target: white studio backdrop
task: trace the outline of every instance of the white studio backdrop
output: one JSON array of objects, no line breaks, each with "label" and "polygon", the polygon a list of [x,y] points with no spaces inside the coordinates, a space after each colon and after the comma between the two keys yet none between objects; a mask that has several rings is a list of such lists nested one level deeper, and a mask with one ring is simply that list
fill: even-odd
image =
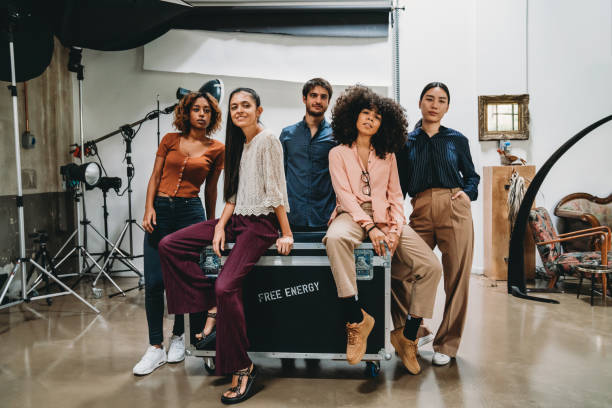
[{"label": "white studio backdrop", "polygon": [[[275,80],[262,78],[264,73],[256,70],[249,71],[248,59],[242,58],[243,71],[232,70],[231,64],[238,64],[237,59],[217,63],[208,72],[204,55],[193,44],[201,39],[201,32],[181,31],[181,35],[192,33],[194,39],[179,42],[160,39],[165,45],[156,44],[155,53],[172,57],[164,58],[168,71],[159,66],[154,69],[143,69],[150,54],[147,47],[118,52],[107,52],[84,50],[85,79],[83,85],[84,141],[92,140],[115,130],[124,124],[139,120],[156,107],[157,94],[162,108],[176,103],[175,92],[178,87],[196,90],[209,79],[220,78],[225,83],[225,98],[235,87],[246,86],[255,89],[260,95],[264,109],[262,120],[265,126],[277,134],[285,127],[301,120],[304,114],[301,91],[303,82],[317,75],[329,79],[342,68],[347,72],[353,71],[351,65],[362,57],[354,54],[362,52],[357,48],[351,48],[353,56],[345,50],[343,54],[347,62],[337,61],[332,64],[321,57],[310,68],[320,67],[313,75],[284,73],[282,77],[292,80]],[[143,217],[147,184],[152,170],[157,146],[157,122],[153,120],[143,123],[138,135],[134,138],[132,160],[135,167],[135,175],[133,180],[132,211],[135,220],[140,223]],[[98,151],[108,175],[121,178],[124,188],[127,183],[123,141],[120,134],[98,143]],[[109,234],[112,241],[118,236],[128,216],[127,195],[118,198],[113,190],[108,194],[109,222]],[[326,118],[330,119],[331,109],[338,95],[350,84],[358,82],[371,86],[377,93],[385,95],[390,91],[387,86],[377,86],[378,83],[390,83],[390,73],[381,71],[370,81],[332,81],[334,93]],[[103,230],[102,194],[99,188],[86,193],[87,215],[97,229]],[[278,59],[287,52],[287,36],[264,35],[268,39],[261,45],[270,53],[275,49],[270,42],[278,37],[277,57],[269,59],[267,68],[280,76],[278,69]],[[388,42],[386,48],[377,49],[376,63],[390,69],[390,50]],[[160,119],[160,136],[175,131],[171,124],[173,115],[162,115]],[[224,143],[228,101],[224,100],[221,106],[223,113],[223,127],[213,136]],[[134,253],[141,254],[144,234],[134,226]],[[103,249],[103,241],[93,234],[89,234],[89,248],[94,251]],[[223,206],[222,191],[223,177],[219,181],[216,215],[220,215]],[[232,52],[232,46],[224,44],[227,53],[244,54],[243,45],[236,44],[236,50]],[[347,39],[329,38],[329,45],[340,53],[338,44]],[[191,61],[192,68],[185,72],[175,72],[177,66],[187,67],[182,60]],[[229,70],[242,76],[231,76],[219,74]],[[75,112],[78,119],[78,97],[75,97]],[[257,48],[257,41],[251,41],[249,47],[253,49]],[[135,265],[142,268],[142,260],[136,259]],[[128,249],[126,237],[121,248]],[[326,39],[316,38],[320,44]],[[172,31],[165,35],[175,36]],[[258,65],[261,70],[267,65]],[[244,39],[250,36],[240,34]],[[259,39],[261,35],[253,35]]]},{"label": "white studio backdrop", "polygon": [[360,83],[372,86],[390,86],[391,52],[388,39],[373,38],[309,37],[263,34],[236,33],[182,30],[171,30],[167,34],[144,46],[144,69],[168,72],[206,74],[298,82],[303,82],[305,78],[324,76],[331,84],[346,85]]}]

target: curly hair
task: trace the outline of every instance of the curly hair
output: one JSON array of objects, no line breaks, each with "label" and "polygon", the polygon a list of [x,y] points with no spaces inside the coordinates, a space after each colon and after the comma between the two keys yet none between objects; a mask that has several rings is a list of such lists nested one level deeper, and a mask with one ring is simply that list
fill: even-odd
[{"label": "curly hair", "polygon": [[360,112],[364,109],[374,109],[380,114],[382,118],[379,130],[371,139],[371,143],[378,157],[384,159],[388,153],[394,153],[400,150],[406,141],[408,122],[404,108],[392,99],[378,95],[369,88],[361,85],[355,85],[346,89],[338,98],[332,112],[332,121],[331,125],[334,137],[340,144],[351,145],[356,139],[358,134],[356,124]]},{"label": "curly hair", "polygon": [[222,113],[217,101],[213,96],[208,93],[190,92],[181,99],[174,110],[174,115],[173,126],[182,133],[185,134],[189,133],[191,127],[190,118],[190,112],[193,105],[196,100],[201,97],[205,98],[208,102],[211,108],[211,119],[206,131],[206,136],[209,136],[220,129],[222,120]]}]

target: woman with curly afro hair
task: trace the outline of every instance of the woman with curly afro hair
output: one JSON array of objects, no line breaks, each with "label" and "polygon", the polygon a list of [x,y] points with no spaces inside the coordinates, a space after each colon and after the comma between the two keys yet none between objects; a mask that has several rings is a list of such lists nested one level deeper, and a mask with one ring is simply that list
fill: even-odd
[{"label": "woman with curly afro hair", "polygon": [[[146,375],[167,362],[176,363],[184,360],[184,322],[182,313],[176,315],[167,356],[163,346],[164,286],[160,258],[157,247],[159,242],[164,236],[183,228],[207,219],[214,219],[218,180],[224,165],[225,145],[210,137],[221,127],[221,112],[216,99],[207,93],[192,92],[184,96],[175,109],[173,125],[179,132],[166,134],[159,145],[147,190],[144,216],[142,224],[146,232],[144,246],[145,308],[149,331],[149,346],[141,360],[133,367],[134,375]],[[214,332],[216,311],[214,290],[211,286],[207,300],[208,317],[203,334],[209,336]],[[190,314],[191,326],[203,330],[203,313]],[[200,188],[204,184],[205,212],[199,197]]]},{"label": "woman with curly afro hair", "polygon": [[391,341],[407,369],[415,375],[421,371],[416,358],[417,346],[417,331],[423,318],[432,318],[436,290],[441,274],[441,266],[430,248],[406,223],[395,155],[405,142],[407,123],[404,111],[395,101],[378,95],[366,87],[357,85],[349,88],[338,99],[332,113],[332,128],[339,145],[331,150],[329,156],[330,175],[337,199],[337,205],[331,217],[327,233],[323,240],[325,244],[346,324],[347,336],[347,361],[351,364],[356,364],[362,359],[367,347],[367,339],[374,325],[374,320],[359,304],[353,251],[367,236],[371,241],[375,252],[381,256],[388,250],[393,257],[392,280],[394,286],[409,281],[414,282],[406,322],[400,322],[391,334]]}]

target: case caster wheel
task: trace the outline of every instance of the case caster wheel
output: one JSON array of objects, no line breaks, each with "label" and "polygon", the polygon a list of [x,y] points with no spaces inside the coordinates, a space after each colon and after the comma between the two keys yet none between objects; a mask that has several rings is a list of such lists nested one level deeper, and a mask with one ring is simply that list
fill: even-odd
[{"label": "case caster wheel", "polygon": [[373,378],[377,377],[379,375],[380,371],[380,363],[377,361],[369,361],[371,362],[366,362],[366,377]]},{"label": "case caster wheel", "polygon": [[52,298],[47,298],[46,301],[47,305],[50,306],[51,306],[53,302]]},{"label": "case caster wheel", "polygon": [[140,277],[138,282],[138,286],[140,287],[144,287],[144,282],[145,284],[144,277]]},{"label": "case caster wheel", "polygon": [[291,371],[295,370],[295,359],[293,358],[281,358],[281,367],[283,371]]},{"label": "case caster wheel", "polygon": [[102,289],[94,287],[92,287],[92,291],[94,298],[99,299],[102,297],[103,291]]},{"label": "case caster wheel", "polygon": [[207,372],[212,375],[215,373],[216,366],[215,363],[215,357],[205,357],[204,360],[204,366]]}]

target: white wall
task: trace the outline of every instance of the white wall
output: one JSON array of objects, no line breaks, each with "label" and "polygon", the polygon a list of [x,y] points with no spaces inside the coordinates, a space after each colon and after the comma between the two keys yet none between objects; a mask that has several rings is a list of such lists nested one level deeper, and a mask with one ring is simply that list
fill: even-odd
[{"label": "white wall", "polygon": [[[530,0],[529,5],[529,87],[532,98],[530,103],[532,122],[532,157],[537,166],[541,166],[550,155],[569,138],[590,124],[612,113],[612,0],[592,0],[576,2],[570,0],[556,1]],[[542,194],[538,198],[538,204],[552,210],[561,197],[573,192],[586,192],[600,196],[606,196],[612,193],[612,161],[609,156],[612,149],[612,124],[608,123],[590,134],[566,153],[551,170],[541,189]]]},{"label": "white wall", "polygon": [[[451,99],[450,108],[443,121],[444,125],[461,131],[469,140],[471,150],[477,171],[482,175],[477,132],[476,73],[476,1],[431,0],[433,1],[404,1],[405,10],[400,17],[400,30],[401,102],[408,112],[411,130],[420,117],[418,106],[419,95],[426,84],[433,81],[443,82],[449,87]],[[482,225],[482,204],[480,199],[472,204],[476,238],[475,242],[474,273],[482,273],[483,258]],[[408,199],[406,205],[407,214],[412,210]]]},{"label": "white wall", "polygon": [[[610,0],[590,0],[578,3],[570,0],[466,0],[459,2],[454,0],[404,1],[405,10],[400,17],[401,63],[401,102],[407,109],[412,126],[419,119],[418,96],[424,84],[433,81],[444,81],[451,90],[451,106],[443,124],[459,130],[468,137],[477,171],[482,174],[482,166],[499,164],[495,142],[479,142],[477,130],[477,96],[483,94],[518,93],[528,92],[530,96],[531,128],[530,140],[513,142],[514,151],[539,168],[555,149],[582,128],[612,112],[612,5]],[[155,107],[155,95],[159,94],[163,106],[173,103],[172,96],[177,86],[197,88],[210,77],[201,75],[142,71],[142,48],[132,51],[108,53],[85,51],[83,61],[86,66],[84,91],[86,140],[93,139],[126,123],[136,120]],[[590,135],[566,154],[552,170],[541,189],[536,202],[552,210],[561,196],[581,190],[606,197],[611,191],[612,164],[608,158],[612,145],[612,125],[608,125]],[[249,85],[261,93],[265,111],[263,119],[267,126],[278,132],[284,126],[300,119],[303,113],[300,95],[301,83],[222,77],[228,89],[241,85]],[[137,220],[142,218],[146,185],[152,166],[156,145],[155,122],[144,123],[134,143],[136,174],[134,189],[134,213]],[[100,153],[110,174],[125,179],[122,144],[119,135],[100,144]],[[483,261],[482,202],[480,198],[473,206],[476,239],[473,272],[482,272]],[[116,235],[127,214],[127,198],[110,199],[112,236]],[[89,214],[96,225],[101,226],[101,211],[95,209],[101,202],[101,193],[97,190],[88,194]],[[161,125],[162,134],[170,130],[170,117],[163,117]],[[138,249],[143,235],[137,233],[135,242]],[[334,89],[337,96],[342,87]],[[217,137],[223,141],[223,131]]]},{"label": "white wall", "polygon": [[[526,42],[527,30],[527,0],[502,0],[492,1],[478,0],[476,4],[476,19],[477,23],[476,40],[476,98],[481,95],[520,94],[528,93],[527,74],[527,46]],[[483,166],[499,164],[499,156],[496,150],[498,146],[498,141],[479,142],[481,161]],[[530,140],[524,141],[515,140],[511,141],[513,153],[533,164],[530,146],[533,136]]]},{"label": "white wall", "polygon": [[[451,90],[451,106],[443,124],[460,130],[469,138],[475,166],[482,176],[482,166],[498,165],[497,142],[479,142],[477,130],[477,95],[530,93],[531,132],[529,141],[512,141],[513,151],[539,168],[560,145],[580,130],[597,120],[612,113],[612,2],[608,0],[590,0],[578,3],[570,0],[467,0],[459,2],[451,0],[433,0],[425,2],[402,1],[406,9],[401,18],[401,99],[413,123],[419,118],[417,99],[423,86],[430,81],[444,81]],[[560,198],[570,193],[583,191],[605,197],[612,192],[610,151],[612,147],[612,125],[608,124],[588,136],[565,155],[550,172],[537,197],[537,204],[552,210]],[[482,198],[473,205],[476,240],[473,272],[482,272],[483,261],[482,204]]]}]

